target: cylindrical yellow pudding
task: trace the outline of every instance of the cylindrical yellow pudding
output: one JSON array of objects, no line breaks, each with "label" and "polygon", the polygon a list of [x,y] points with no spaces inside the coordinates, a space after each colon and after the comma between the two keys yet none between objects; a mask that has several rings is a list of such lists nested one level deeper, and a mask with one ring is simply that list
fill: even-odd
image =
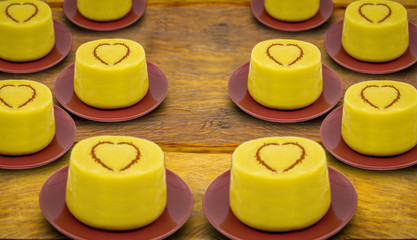
[{"label": "cylindrical yellow pudding", "polygon": [[310,19],[315,15],[316,15],[320,7],[320,0],[265,0],[264,5],[266,11],[269,15],[278,20],[290,22],[298,22]]},{"label": "cylindrical yellow pudding", "polygon": [[394,1],[376,0],[359,0],[350,3],[346,9],[344,19],[342,34],[342,46],[347,53],[354,58],[362,61],[373,62],[385,62],[393,60],[401,56],[407,50],[409,43],[408,21],[406,9],[399,3]]},{"label": "cylindrical yellow pudding", "polygon": [[0,154],[7,155],[23,155],[35,153],[48,146],[55,136],[55,123],[52,94],[48,87],[38,82],[27,80],[1,80],[0,86]]},{"label": "cylindrical yellow pudding", "polygon": [[83,102],[93,107],[107,109],[112,109],[128,107],[140,101],[147,93],[149,86],[148,76],[145,52],[142,46],[137,42],[125,39],[102,39],[85,43],[80,46],[76,52],[75,60],[74,81],[74,90],[79,99]]},{"label": "cylindrical yellow pudding", "polygon": [[76,144],[71,153],[66,192],[66,203],[73,216],[83,223],[94,228],[113,230],[129,230],[142,227],[151,223],[159,217],[165,209],[167,200],[167,192],[164,159],[164,155],[159,146],[150,141],[138,138],[125,136],[97,136],[83,140]]},{"label": "cylindrical yellow pudding", "polygon": [[77,0],[77,9],[82,16],[91,20],[98,21],[110,21],[117,20],[123,17],[128,14],[132,7],[132,0]]},{"label": "cylindrical yellow pudding", "polygon": [[55,38],[52,14],[50,8],[45,2],[33,0],[9,0],[0,2],[0,58],[8,61],[19,62],[23,62],[37,60],[45,56],[53,49],[55,42]]},{"label": "cylindrical yellow pudding", "polygon": [[417,143],[417,91],[414,86],[402,82],[383,80],[376,80],[374,81],[366,81],[355,84],[348,88],[345,94],[344,100],[341,132],[343,139],[350,148],[362,154],[377,156],[390,156],[403,153],[414,147]]},{"label": "cylindrical yellow pudding", "polygon": [[268,137],[248,141],[238,146],[234,152],[232,158],[230,189],[230,206],[235,216],[246,225],[263,231],[288,231],[301,229],[312,225],[320,220],[328,211],[331,201],[331,197],[326,156],[322,147],[317,143],[309,139],[297,137]]},{"label": "cylindrical yellow pudding", "polygon": [[322,93],[323,85],[321,54],[318,48],[314,45],[304,41],[284,39],[276,39],[260,42],[252,49],[248,78],[248,90],[252,98],[257,102],[263,106],[276,109],[289,110],[297,109],[305,107],[316,101]]}]

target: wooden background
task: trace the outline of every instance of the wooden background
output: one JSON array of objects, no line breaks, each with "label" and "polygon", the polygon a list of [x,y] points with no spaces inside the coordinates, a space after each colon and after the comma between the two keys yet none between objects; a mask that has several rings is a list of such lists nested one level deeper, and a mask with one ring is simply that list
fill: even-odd
[{"label": "wooden background", "polygon": [[[58,65],[42,72],[30,74],[16,74],[0,73],[0,79],[31,79],[45,84],[52,90],[56,76],[67,66],[73,63],[75,50],[84,42],[97,39],[121,37],[137,41],[144,46],[148,60],[162,69],[168,77],[169,83],[168,97],[156,110],[138,119],[120,123],[99,123],[72,116],[77,126],[76,142],[88,137],[105,134],[134,136],[148,139],[160,145],[166,154],[166,166],[185,180],[193,192],[194,205],[191,217],[179,231],[172,235],[169,239],[226,239],[209,224],[202,209],[202,198],[207,187],[215,178],[230,167],[231,154],[236,146],[245,141],[259,137],[292,135],[306,137],[321,143],[319,129],[324,116],[306,122],[286,124],[268,122],[251,117],[243,112],[230,100],[227,90],[228,79],[235,69],[249,60],[252,47],[260,41],[276,38],[289,38],[308,41],[321,48],[323,62],[337,72],[343,82],[344,92],[350,85],[364,80],[385,79],[403,81],[417,86],[417,65],[394,74],[374,75],[355,73],[340,66],[330,59],[325,50],[323,38],[327,30],[334,24],[343,19],[344,8],[351,0],[335,0],[335,12],[327,23],[313,30],[291,33],[271,29],[258,22],[250,12],[250,0],[207,0],[148,0],[144,16],[130,27],[112,32],[94,32],[77,27],[66,19],[62,10],[62,0],[47,0],[53,8],[53,17],[68,26],[73,35],[73,45],[70,54]],[[358,169],[345,164],[328,155],[328,164],[345,174],[354,184],[358,194],[358,205],[356,213],[348,225],[332,238],[334,239],[358,239],[417,238],[417,166],[399,170],[381,172]],[[58,239],[65,238],[45,220],[39,207],[38,196],[42,184],[52,173],[68,164],[69,152],[60,159],[43,167],[27,170],[0,170],[0,239]],[[407,6],[410,21],[417,25],[417,1],[403,0],[399,2]]]}]

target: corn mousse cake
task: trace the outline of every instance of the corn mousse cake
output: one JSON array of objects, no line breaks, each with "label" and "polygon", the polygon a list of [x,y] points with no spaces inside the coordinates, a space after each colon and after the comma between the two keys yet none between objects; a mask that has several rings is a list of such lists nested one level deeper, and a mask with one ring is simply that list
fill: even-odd
[{"label": "corn mousse cake", "polygon": [[350,3],[346,9],[344,18],[342,34],[342,46],[347,53],[354,58],[362,61],[371,62],[385,62],[393,60],[401,56],[407,50],[409,43],[409,36],[407,12],[404,6],[399,3],[394,1],[376,0],[360,0]]},{"label": "corn mousse cake", "polygon": [[298,22],[307,20],[311,18],[316,15],[319,10],[320,6],[320,0],[265,0],[264,5],[266,11],[269,15],[278,20],[290,22]]},{"label": "corn mousse cake", "polygon": [[88,19],[95,21],[102,22],[117,20],[122,18],[129,13],[132,7],[132,0],[99,0],[101,1],[95,0],[77,0],[77,9],[81,15]]},{"label": "corn mousse cake", "polygon": [[269,137],[251,140],[243,143],[237,147],[232,156],[230,188],[230,206],[235,216],[245,224],[256,229],[275,232],[297,230],[310,226],[320,220],[328,211],[331,201],[330,185],[329,181],[327,163],[325,152],[319,144],[309,139],[297,137]]},{"label": "corn mousse cake", "polygon": [[306,107],[316,101],[322,93],[323,84],[321,54],[318,48],[314,45],[304,41],[285,39],[275,39],[261,42],[256,45],[252,50],[248,77],[248,90],[251,96],[255,101],[264,106],[275,109],[290,110]]},{"label": "corn mousse cake", "polygon": [[97,136],[83,140],[76,144],[71,153],[66,191],[66,203],[73,216],[86,225],[96,228],[110,230],[129,230],[139,228],[150,224],[160,216],[166,207],[167,195],[164,155],[159,146],[149,140],[125,136]]},{"label": "corn mousse cake", "polygon": [[45,56],[53,49],[55,42],[55,38],[52,14],[49,5],[42,1],[30,0],[9,0],[0,2],[0,58],[8,61],[17,62],[24,62],[37,60]]},{"label": "corn mousse cake", "polygon": [[379,156],[390,156],[403,153],[414,147],[417,143],[417,91],[414,86],[402,82],[386,80],[377,80],[373,81],[366,81],[357,83],[349,87],[345,93],[343,109],[342,126],[341,133],[344,140],[349,147],[361,154]]},{"label": "corn mousse cake", "polygon": [[93,107],[105,109],[114,109],[128,107],[137,103],[146,95],[149,85],[145,52],[142,46],[137,42],[125,39],[101,39],[84,43],[77,49],[75,58],[74,81],[74,90],[79,99],[83,102]]},{"label": "corn mousse cake", "polygon": [[26,80],[1,80],[0,86],[0,154],[7,155],[23,155],[35,153],[46,147],[53,139],[55,135],[55,123],[52,94],[49,88],[43,84],[34,81]]}]

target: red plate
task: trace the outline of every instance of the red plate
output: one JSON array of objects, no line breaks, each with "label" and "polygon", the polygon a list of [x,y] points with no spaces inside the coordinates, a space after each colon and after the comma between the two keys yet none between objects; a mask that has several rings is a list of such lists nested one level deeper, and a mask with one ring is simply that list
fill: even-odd
[{"label": "red plate", "polygon": [[342,82],[336,73],[332,69],[325,65],[322,66],[323,76],[323,91],[319,98],[312,104],[304,108],[296,110],[278,110],[265,107],[256,102],[250,95],[247,89],[247,83],[249,67],[249,62],[236,69],[234,73],[230,77],[228,85],[229,94],[233,102],[242,110],[250,115],[263,120],[274,122],[288,123],[293,122],[301,122],[316,118],[324,114],[333,108],[337,104],[343,93]]},{"label": "red plate", "polygon": [[99,22],[90,20],[84,17],[78,12],[77,7],[77,0],[64,0],[63,5],[63,9],[66,16],[71,22],[80,27],[91,30],[100,31],[111,31],[124,28],[134,23],[141,18],[145,11],[146,7],[146,0],[132,0],[132,9],[127,15],[120,19],[112,21],[106,22]]},{"label": "red plate", "polygon": [[343,24],[343,20],[330,27],[325,36],[325,47],[327,52],[332,59],[339,64],[344,67],[351,70],[362,73],[373,74],[384,74],[396,72],[407,68],[411,66],[417,62],[417,27],[413,23],[409,22],[409,47],[403,55],[393,61],[380,63],[363,62],[353,58],[343,49],[341,41],[342,36]]},{"label": "red plate", "polygon": [[45,165],[54,161],[59,158],[68,151],[73,144],[75,139],[76,133],[76,126],[73,120],[64,110],[57,106],[54,106],[55,124],[55,136],[50,144],[45,148],[39,152],[30,155],[18,156],[10,156],[0,155],[0,169],[28,169],[37,167]]},{"label": "red plate", "polygon": [[251,10],[256,19],[265,25],[274,29],[278,30],[295,32],[296,31],[302,31],[312,29],[317,27],[321,25],[327,21],[331,16],[333,12],[334,5],[333,0],[320,0],[320,8],[317,14],[311,18],[307,20],[300,22],[290,22],[280,21],[270,16],[266,11],[264,7],[264,0],[251,0]]},{"label": "red plate", "polygon": [[57,20],[53,20],[54,22],[55,44],[53,48],[49,54],[42,58],[38,60],[27,62],[11,62],[0,59],[0,71],[11,73],[32,73],[37,72],[53,67],[61,61],[67,56],[71,49],[72,45],[72,36],[70,30],[63,24]]},{"label": "red plate", "polygon": [[73,239],[103,240],[110,239],[122,239],[126,240],[133,239],[137,240],[146,239],[162,239],[167,237],[179,229],[187,220],[192,212],[193,204],[192,192],[186,183],[177,175],[168,169],[166,170],[167,190],[167,204],[166,208],[160,217],[152,223],[142,228],[129,231],[110,231],[91,228],[83,224],[73,217],[66,205],[65,198],[66,185],[68,170],[68,165],[57,171],[46,180],[41,189],[39,197],[39,205],[47,221],[56,229],[63,234]]},{"label": "red plate", "polygon": [[72,64],[63,70],[58,76],[54,85],[54,90],[55,96],[60,104],[66,109],[77,116],[94,121],[107,122],[117,122],[131,120],[145,115],[153,110],[162,103],[166,96],[168,91],[168,81],[163,71],[153,64],[147,61],[148,76],[149,78],[149,90],[142,100],[130,107],[120,109],[110,110],[100,109],[92,107],[82,102],[76,95],[74,91],[74,64]]},{"label": "red plate", "polygon": [[409,151],[400,155],[389,157],[376,157],[363,155],[351,149],[344,141],[341,135],[341,125],[343,110],[343,106],[340,106],[326,116],[321,125],[320,133],[323,144],[328,151],[336,158],[345,163],[355,167],[371,170],[392,170],[404,168],[417,164],[417,147],[415,147]]},{"label": "red plate", "polygon": [[231,239],[247,239],[278,240],[285,240],[326,239],[332,236],[341,230],[350,220],[353,216],[357,206],[357,193],[352,183],[341,173],[333,168],[329,167],[329,176],[331,188],[331,205],[325,216],[317,223],[307,228],[301,230],[288,232],[270,232],[260,231],[253,228],[249,227],[238,220],[234,215],[229,206],[229,197],[230,169],[219,176],[210,184],[205,193],[203,200],[203,206],[206,216],[211,224],[221,233]]}]

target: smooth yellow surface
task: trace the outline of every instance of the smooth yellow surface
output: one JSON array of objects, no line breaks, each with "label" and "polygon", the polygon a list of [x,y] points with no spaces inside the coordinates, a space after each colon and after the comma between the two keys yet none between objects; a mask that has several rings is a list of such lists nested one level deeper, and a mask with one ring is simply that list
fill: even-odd
[{"label": "smooth yellow surface", "polygon": [[119,19],[125,16],[130,10],[132,6],[132,0],[77,0],[77,8],[80,13],[85,17],[92,20],[97,21],[110,21]]},{"label": "smooth yellow surface", "polygon": [[49,53],[52,49],[55,43],[55,38],[52,15],[50,7],[45,3],[41,1],[27,0],[12,0],[0,2],[0,58],[8,61],[23,62],[40,59]]},{"label": "smooth yellow surface", "polygon": [[306,20],[311,18],[318,12],[320,5],[320,0],[265,0],[264,5],[265,9],[269,15],[276,19],[283,21],[293,22],[297,22]]},{"label": "smooth yellow surface", "polygon": [[[83,223],[96,228],[112,230],[126,230],[138,228],[146,225],[157,219],[165,208],[167,199],[164,155],[159,146],[152,142],[138,138],[123,136],[97,136],[83,140],[76,144],[71,153],[66,193],[66,203],[71,213]],[[140,153],[139,159],[128,168],[123,170],[127,166],[136,158],[138,152],[133,146],[124,143],[130,143],[137,147]],[[109,168],[104,167],[96,160],[98,159]],[[93,151],[96,157],[93,159]]]},{"label": "smooth yellow surface", "polygon": [[[375,62],[384,62],[396,59],[402,55],[407,50],[409,43],[408,22],[407,11],[401,4],[394,1],[374,0],[359,0],[348,5],[345,12],[342,35],[342,45],[346,52],[351,56],[362,61]],[[360,8],[363,16],[359,13]],[[379,4],[385,4],[385,6]],[[387,18],[383,20],[386,16]]]},{"label": "smooth yellow surface", "polygon": [[[254,228],[267,231],[287,231],[301,229],[309,226],[320,220],[325,214],[330,206],[331,196],[326,157],[323,148],[317,143],[309,139],[297,137],[269,137],[248,141],[238,146],[234,152],[232,158],[230,190],[230,207],[237,218],[244,223]],[[256,152],[266,143],[276,143],[280,145],[270,145],[262,148],[259,152],[260,159],[277,172],[271,171],[258,161]],[[287,143],[297,143],[305,150],[305,156],[300,163],[287,171],[284,171],[303,155],[301,148],[295,145]]]},{"label": "smooth yellow surface", "polygon": [[75,62],[74,85],[74,89],[76,94],[84,103],[97,108],[111,109],[127,107],[139,102],[147,93],[149,85],[145,52],[142,46],[137,42],[125,39],[101,39],[82,44],[76,52]]},{"label": "smooth yellow surface", "polygon": [[9,155],[22,155],[34,153],[39,151],[46,147],[52,140],[55,134],[55,122],[52,97],[52,94],[48,87],[38,82],[27,80],[1,80],[0,86],[0,154]]},{"label": "smooth yellow surface", "polygon": [[[322,73],[321,53],[315,45],[304,41],[283,39],[274,39],[258,43],[252,50],[248,80],[248,90],[253,99],[260,104],[269,108],[282,109],[296,109],[308,106],[314,102],[321,94],[323,86]],[[292,46],[293,43],[299,47]],[[295,63],[292,62],[299,58]]]},{"label": "smooth yellow surface", "polygon": [[[348,88],[345,94],[343,110],[342,125],[342,137],[349,147],[362,154],[380,156],[389,156],[399,154],[407,151],[414,147],[417,143],[417,90],[410,84],[395,81],[379,80],[374,81],[366,81],[355,84]],[[363,91],[364,98],[360,96]],[[395,88],[383,86],[394,86]],[[398,101],[394,101],[398,96]]]}]

